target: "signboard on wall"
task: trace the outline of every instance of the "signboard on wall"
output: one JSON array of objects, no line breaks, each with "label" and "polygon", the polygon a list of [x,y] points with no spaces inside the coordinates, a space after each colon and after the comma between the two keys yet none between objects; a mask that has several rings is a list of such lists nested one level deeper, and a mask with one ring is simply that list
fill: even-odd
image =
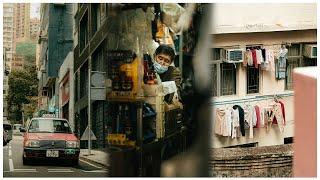
[{"label": "signboard on wall", "polygon": [[106,79],[105,77],[106,73],[104,72],[92,71],[91,82],[91,100],[106,100]]}]

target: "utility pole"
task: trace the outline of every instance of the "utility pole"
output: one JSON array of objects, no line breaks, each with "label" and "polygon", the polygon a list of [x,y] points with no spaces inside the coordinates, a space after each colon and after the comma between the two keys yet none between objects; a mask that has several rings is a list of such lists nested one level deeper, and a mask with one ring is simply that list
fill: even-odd
[{"label": "utility pole", "polygon": [[91,155],[91,56],[90,54],[88,61],[88,77],[89,75],[88,80],[88,133],[89,131],[88,136],[88,155]]}]

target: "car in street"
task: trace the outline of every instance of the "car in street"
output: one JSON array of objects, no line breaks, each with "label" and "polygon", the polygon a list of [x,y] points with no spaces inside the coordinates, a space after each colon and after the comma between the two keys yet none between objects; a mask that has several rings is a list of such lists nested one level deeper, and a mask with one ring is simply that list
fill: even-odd
[{"label": "car in street", "polygon": [[7,131],[3,130],[3,146],[7,145],[7,141],[8,135]]},{"label": "car in street", "polygon": [[4,121],[3,124],[3,144],[5,145],[11,141],[12,139],[12,127],[11,123],[7,122],[9,121]]},{"label": "car in street", "polygon": [[42,160],[40,159],[56,161],[57,160],[64,160],[64,162],[70,163],[73,165],[77,165],[79,161],[80,145],[79,139],[75,136],[70,127],[68,120],[64,119],[50,117],[50,118],[42,118],[32,118],[28,124],[26,129],[22,127],[19,131],[23,133],[24,140],[23,141],[23,164],[29,164],[31,160]]},{"label": "car in street", "polygon": [[14,124],[13,127],[13,135],[16,135],[21,136],[22,134],[20,131],[20,129],[24,126],[21,124]]}]

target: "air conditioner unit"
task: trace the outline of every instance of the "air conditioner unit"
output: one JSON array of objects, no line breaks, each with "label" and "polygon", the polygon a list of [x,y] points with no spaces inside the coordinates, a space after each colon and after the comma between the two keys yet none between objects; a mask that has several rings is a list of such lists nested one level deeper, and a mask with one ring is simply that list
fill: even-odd
[{"label": "air conditioner unit", "polygon": [[304,56],[310,58],[317,58],[317,45],[315,44],[306,44],[304,47]]},{"label": "air conditioner unit", "polygon": [[220,56],[221,54],[221,58],[224,62],[231,63],[238,63],[243,62],[244,56],[244,50],[240,49],[221,49]]}]

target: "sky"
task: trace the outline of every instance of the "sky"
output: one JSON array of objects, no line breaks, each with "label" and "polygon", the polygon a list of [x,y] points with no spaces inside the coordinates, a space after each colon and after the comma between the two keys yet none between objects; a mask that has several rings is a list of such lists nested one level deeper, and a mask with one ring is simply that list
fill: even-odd
[{"label": "sky", "polygon": [[30,18],[36,18],[40,19],[40,3],[31,3],[30,10]]}]

